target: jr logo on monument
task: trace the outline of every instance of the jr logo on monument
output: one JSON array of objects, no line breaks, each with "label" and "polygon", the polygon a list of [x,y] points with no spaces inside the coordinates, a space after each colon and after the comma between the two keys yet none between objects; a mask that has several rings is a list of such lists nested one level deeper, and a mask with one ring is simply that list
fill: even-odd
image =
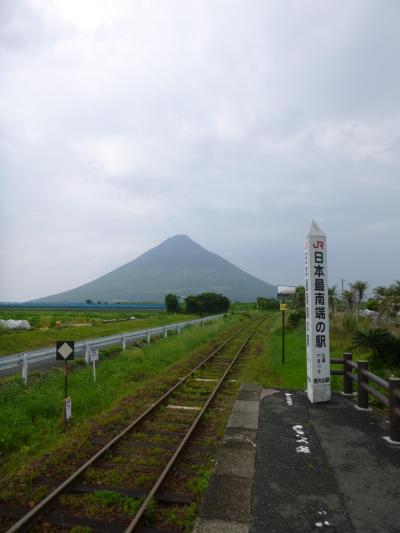
[{"label": "jr logo on monument", "polygon": [[307,360],[307,392],[309,400],[313,403],[328,401],[331,396],[330,373],[329,334],[329,316],[326,235],[313,220],[310,229],[306,237],[305,246],[305,268],[306,332]]}]

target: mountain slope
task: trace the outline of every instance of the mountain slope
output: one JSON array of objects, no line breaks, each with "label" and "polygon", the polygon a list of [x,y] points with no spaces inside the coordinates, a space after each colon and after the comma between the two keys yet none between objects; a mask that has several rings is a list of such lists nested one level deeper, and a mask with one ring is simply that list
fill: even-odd
[{"label": "mountain slope", "polygon": [[159,245],[130,262],[99,278],[75,289],[36,300],[42,302],[84,302],[87,298],[96,301],[151,301],[155,302],[163,301],[166,294],[171,292],[181,296],[200,293],[205,291],[222,293],[233,300],[244,301],[254,301],[257,296],[276,297],[276,287],[264,282],[240,269],[216,254],[209,252],[185,235],[177,235],[166,240]]}]

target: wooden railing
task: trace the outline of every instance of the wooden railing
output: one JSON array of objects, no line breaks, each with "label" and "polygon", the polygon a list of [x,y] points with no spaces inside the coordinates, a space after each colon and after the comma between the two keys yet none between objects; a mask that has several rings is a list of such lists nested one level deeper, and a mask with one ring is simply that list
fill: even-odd
[{"label": "wooden railing", "polygon": [[[342,365],[342,369],[331,369],[331,375],[336,375],[343,376],[343,393],[346,395],[353,395],[353,383],[357,384],[357,406],[361,409],[369,409],[369,395],[373,396],[384,405],[389,408],[390,430],[390,438],[393,442],[400,443],[400,378],[392,377],[387,381],[374,374],[368,370],[368,361],[352,361],[352,353],[348,353],[343,354],[343,359],[331,358],[331,364],[336,365]],[[369,382],[372,382],[386,392],[385,394],[371,386]]]}]

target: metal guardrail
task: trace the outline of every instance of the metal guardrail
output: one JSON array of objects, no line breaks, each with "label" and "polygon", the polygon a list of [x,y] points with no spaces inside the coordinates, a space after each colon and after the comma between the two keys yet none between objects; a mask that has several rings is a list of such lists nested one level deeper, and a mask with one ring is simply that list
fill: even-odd
[{"label": "metal guardrail", "polygon": [[[384,405],[389,408],[390,436],[390,440],[395,443],[400,443],[400,378],[392,377],[387,381],[369,371],[368,368],[368,361],[352,361],[352,353],[347,352],[343,354],[343,359],[331,358],[331,364],[339,365],[343,366],[342,370],[332,369],[330,375],[343,375],[344,395],[353,395],[353,382],[357,383],[357,407],[361,409],[369,409],[369,395],[373,396]],[[373,387],[369,384],[369,380],[388,393],[388,396]],[[354,369],[357,373],[352,373]]]},{"label": "metal guardrail", "polygon": [[[223,318],[223,313],[202,318],[136,331],[126,332],[98,338],[83,340],[75,342],[75,357],[85,357],[86,364],[89,362],[89,356],[90,348],[101,348],[121,344],[124,351],[127,345],[139,340],[146,339],[149,344],[152,337],[162,336],[167,337],[169,332],[174,331],[178,333],[184,328],[194,325],[203,325],[208,322],[214,321]],[[22,369],[22,378],[27,384],[29,368],[29,365],[55,359],[56,353],[56,347],[54,346],[31,351],[13,354],[6,356],[0,357],[0,375],[2,371],[11,371],[15,370],[15,374]]]}]

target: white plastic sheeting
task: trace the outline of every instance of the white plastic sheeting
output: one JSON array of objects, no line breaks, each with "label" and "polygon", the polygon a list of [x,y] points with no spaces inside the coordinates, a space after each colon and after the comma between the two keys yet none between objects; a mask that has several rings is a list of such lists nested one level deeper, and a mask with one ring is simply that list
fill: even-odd
[{"label": "white plastic sheeting", "polygon": [[30,329],[30,325],[28,321],[26,320],[16,320],[11,319],[7,320],[0,320],[0,327],[3,327],[9,329]]}]

